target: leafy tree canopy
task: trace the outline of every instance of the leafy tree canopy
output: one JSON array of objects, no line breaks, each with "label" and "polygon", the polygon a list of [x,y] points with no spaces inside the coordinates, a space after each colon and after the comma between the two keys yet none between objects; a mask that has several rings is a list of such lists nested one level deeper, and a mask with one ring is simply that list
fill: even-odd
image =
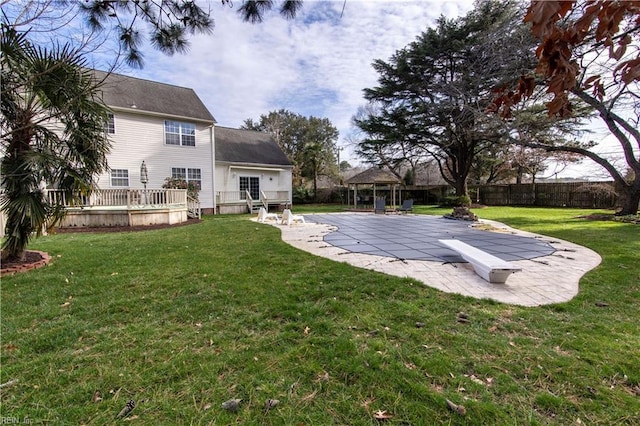
[{"label": "leafy tree canopy", "polygon": [[[640,134],[638,130],[640,113],[639,91],[640,73],[640,3],[633,1],[604,1],[600,0],[587,2],[550,0],[546,1],[532,1],[524,18],[531,26],[531,32],[538,38],[537,55],[537,66],[522,75],[517,86],[501,87],[490,109],[508,118],[514,106],[534,93],[537,87],[543,88],[554,97],[547,105],[549,116],[574,117],[576,102],[582,102],[593,108],[618,144],[627,166],[623,169],[617,167],[611,159],[598,154],[595,150],[570,144],[549,144],[544,141],[529,145],[553,152],[567,152],[581,155],[589,158],[604,168],[614,180],[623,199],[623,204],[619,214],[625,215],[637,213],[640,200]],[[627,169],[636,173],[632,182],[624,178]]]},{"label": "leafy tree canopy", "polygon": [[[385,162],[396,162],[419,155],[427,154],[435,158],[444,178],[455,187],[458,195],[467,195],[467,179],[475,157],[500,140],[505,129],[486,116],[484,110],[491,101],[493,87],[511,83],[522,71],[531,67],[534,59],[532,50],[534,41],[524,25],[517,23],[518,10],[516,2],[481,1],[467,16],[454,20],[441,17],[434,26],[418,36],[417,40],[395,54],[388,62],[377,60],[372,65],[379,75],[377,87],[365,89],[365,96],[374,106],[361,117],[355,117],[354,122],[367,136],[360,145],[360,152],[366,152],[374,158],[377,154]],[[396,158],[391,157],[390,153],[396,153]]]},{"label": "leafy tree canopy", "polygon": [[265,115],[261,115],[258,123],[249,117],[240,128],[270,133],[294,165],[294,186],[303,186],[303,178],[312,182],[316,193],[318,179],[322,176],[334,176],[337,172],[337,140],[340,133],[327,118],[305,117],[287,110],[282,109],[277,111],[272,111]]},{"label": "leafy tree canopy", "polygon": [[51,218],[61,218],[60,205],[44,196],[43,185],[49,184],[62,191],[68,202],[79,192],[87,193],[91,191],[94,176],[106,170],[106,155],[110,146],[104,130],[108,111],[100,99],[99,87],[85,63],[68,45],[50,49],[36,47],[27,40],[26,36],[3,24],[2,28],[1,87],[1,126],[3,133],[0,146],[2,151],[1,168],[3,194],[1,207],[7,217],[6,236],[2,246],[2,258],[21,258],[33,233],[39,234]]}]

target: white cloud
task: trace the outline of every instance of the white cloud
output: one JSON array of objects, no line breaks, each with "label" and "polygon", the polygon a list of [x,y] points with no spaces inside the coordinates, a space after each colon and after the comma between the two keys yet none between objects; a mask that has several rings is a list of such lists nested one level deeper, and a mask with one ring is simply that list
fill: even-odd
[{"label": "white cloud", "polygon": [[246,118],[258,119],[260,115],[282,108],[307,116],[327,117],[338,128],[342,139],[351,130],[350,118],[364,102],[362,89],[376,85],[377,75],[370,65],[376,59],[387,60],[395,51],[404,47],[435,22],[441,14],[453,19],[472,9],[471,0],[443,1],[312,1],[307,0],[298,16],[293,20],[287,21],[275,15],[267,18],[262,24],[243,23],[234,9],[219,6],[219,2],[211,2],[211,8],[216,25],[213,35],[196,37],[191,40],[192,45],[188,54],[168,57],[149,48],[145,50],[146,64],[144,70],[125,72],[127,74],[193,88],[221,126],[239,127]]}]

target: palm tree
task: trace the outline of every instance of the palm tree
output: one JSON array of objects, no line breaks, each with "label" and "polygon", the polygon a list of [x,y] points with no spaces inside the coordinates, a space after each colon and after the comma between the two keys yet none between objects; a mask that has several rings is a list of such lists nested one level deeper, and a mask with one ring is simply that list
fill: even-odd
[{"label": "palm tree", "polygon": [[2,70],[0,101],[2,138],[0,145],[1,185],[3,192],[0,208],[6,216],[5,239],[2,243],[2,260],[21,259],[32,236],[40,234],[44,225],[54,223],[62,217],[62,207],[46,200],[44,187],[48,185],[65,191],[68,200],[79,192],[88,193],[92,188],[94,175],[107,169],[106,155],[111,147],[104,130],[109,111],[100,98],[99,83],[95,81],[92,71],[85,67],[85,61],[69,45],[59,46],[50,49],[37,47],[29,42],[27,35],[2,22],[1,48],[3,52],[0,65]]}]

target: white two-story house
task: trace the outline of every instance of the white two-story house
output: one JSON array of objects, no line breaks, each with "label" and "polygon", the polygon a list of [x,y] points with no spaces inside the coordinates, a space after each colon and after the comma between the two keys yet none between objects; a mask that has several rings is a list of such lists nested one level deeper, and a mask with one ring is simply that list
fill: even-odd
[{"label": "white two-story house", "polygon": [[145,184],[141,179],[141,165],[144,160],[147,170],[146,188],[161,188],[167,177],[181,178],[200,187],[199,198],[203,213],[245,212],[251,208],[251,202],[288,202],[291,198],[291,163],[273,139],[267,134],[215,126],[215,119],[192,89],[111,73],[96,71],[96,77],[104,81],[102,88],[104,101],[112,111],[107,128],[112,145],[108,158],[109,172],[98,177],[97,184],[100,189],[142,189]]},{"label": "white two-story house", "polygon": [[141,164],[144,160],[148,171],[147,188],[161,188],[166,177],[178,177],[196,183],[201,189],[199,195],[201,206],[212,211],[215,207],[213,167],[215,157],[213,136],[214,118],[194,91],[190,89],[116,74],[108,74],[96,71],[97,78],[105,80],[102,88],[104,101],[112,111],[107,129],[112,145],[108,158],[109,172],[98,177],[97,185],[102,189],[143,188],[140,174]]}]

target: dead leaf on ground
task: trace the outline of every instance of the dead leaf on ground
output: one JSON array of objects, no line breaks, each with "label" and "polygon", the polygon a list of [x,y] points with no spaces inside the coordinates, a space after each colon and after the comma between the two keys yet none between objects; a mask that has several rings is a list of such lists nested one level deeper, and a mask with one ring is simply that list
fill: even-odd
[{"label": "dead leaf on ground", "polygon": [[212,406],[212,404],[210,403],[208,403],[204,405],[203,409],[204,411],[209,410]]},{"label": "dead leaf on ground", "polygon": [[316,396],[318,392],[319,391],[315,390],[314,391],[307,395],[301,398],[302,401],[307,402],[313,400]]},{"label": "dead leaf on ground", "polygon": [[373,417],[377,420],[382,421],[390,419],[394,416],[393,415],[385,410],[376,410],[378,411],[374,412]]},{"label": "dead leaf on ground", "polygon": [[407,369],[413,370],[417,368],[417,366],[413,363],[406,363],[404,364]]},{"label": "dead leaf on ground", "polygon": [[309,335],[311,329],[307,326],[304,329],[304,335]]},{"label": "dead leaf on ground", "polygon": [[239,408],[242,401],[242,399],[236,399],[238,398],[234,399],[231,399],[224,402],[221,405],[222,408],[230,412],[236,412]]},{"label": "dead leaf on ground", "polygon": [[448,408],[453,411],[463,416],[466,414],[466,410],[464,406],[460,405],[458,405],[447,399],[446,398],[446,403]]},{"label": "dead leaf on ground", "polygon": [[376,400],[374,399],[376,398],[369,398],[365,400],[360,404],[360,405],[366,409],[367,410],[369,409],[369,405]]},{"label": "dead leaf on ground", "polygon": [[267,399],[266,398],[264,407],[265,411],[268,411],[273,408],[277,406],[280,402],[279,400],[275,399]]},{"label": "dead leaf on ground", "polygon": [[329,373],[325,371],[322,372],[317,374],[316,380],[314,381],[319,382],[325,382],[329,381]]},{"label": "dead leaf on ground", "polygon": [[99,390],[96,390],[93,395],[92,400],[95,404],[96,403],[102,400],[101,394]]}]

